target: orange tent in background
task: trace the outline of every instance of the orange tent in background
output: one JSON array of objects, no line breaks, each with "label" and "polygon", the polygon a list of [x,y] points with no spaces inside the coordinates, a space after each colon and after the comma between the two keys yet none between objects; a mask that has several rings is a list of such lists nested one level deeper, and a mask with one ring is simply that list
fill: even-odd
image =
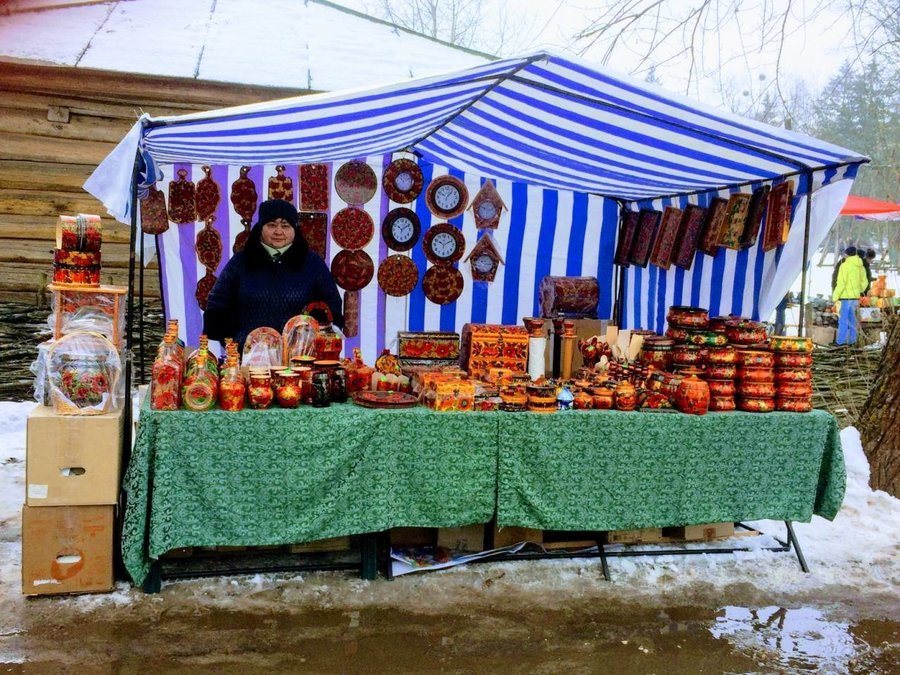
[{"label": "orange tent in background", "polygon": [[855,216],[859,218],[873,220],[900,220],[900,204],[872,199],[853,195],[850,195],[840,213],[840,215],[851,216]]}]

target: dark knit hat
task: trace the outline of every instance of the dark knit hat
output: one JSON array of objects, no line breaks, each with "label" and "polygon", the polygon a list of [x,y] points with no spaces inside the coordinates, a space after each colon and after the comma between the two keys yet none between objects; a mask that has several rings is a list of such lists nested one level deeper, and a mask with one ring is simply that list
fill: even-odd
[{"label": "dark knit hat", "polygon": [[257,224],[264,224],[275,220],[281,218],[287,221],[295,228],[298,226],[298,213],[295,207],[288,201],[281,199],[271,199],[260,203]]},{"label": "dark knit hat", "polygon": [[848,246],[844,251],[844,253],[848,256],[852,256],[857,254],[857,248],[854,246]]}]

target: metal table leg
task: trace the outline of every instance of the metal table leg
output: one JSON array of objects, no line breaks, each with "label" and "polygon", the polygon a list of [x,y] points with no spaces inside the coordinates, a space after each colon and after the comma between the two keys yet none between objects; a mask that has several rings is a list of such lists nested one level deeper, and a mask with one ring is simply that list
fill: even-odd
[{"label": "metal table leg", "polygon": [[161,561],[157,560],[151,564],[150,571],[144,581],[143,588],[144,592],[150,594],[158,593],[161,591],[162,569],[162,565]]},{"label": "metal table leg", "polygon": [[605,533],[602,535],[597,537],[596,541],[601,562],[603,576],[606,581],[612,581],[609,572],[608,563],[603,540]]},{"label": "metal table leg", "polygon": [[368,533],[360,535],[360,554],[361,558],[360,565],[360,570],[361,578],[367,580],[374,580],[377,576],[377,533]]},{"label": "metal table leg", "polygon": [[788,546],[793,545],[795,549],[798,560],[802,570],[805,574],[810,572],[799,544],[799,541],[794,531],[790,521],[785,521],[787,532]]}]

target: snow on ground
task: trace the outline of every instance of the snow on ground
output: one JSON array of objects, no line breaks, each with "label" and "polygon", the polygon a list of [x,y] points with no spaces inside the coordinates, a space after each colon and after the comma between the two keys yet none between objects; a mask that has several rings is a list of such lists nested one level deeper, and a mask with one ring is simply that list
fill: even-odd
[{"label": "snow on ground", "polygon": [[[869,469],[856,429],[846,428],[841,434],[848,473],[848,488],[843,508],[833,523],[816,516],[810,524],[797,523],[795,528],[812,572],[802,573],[793,554],[757,550],[729,555],[610,559],[613,584],[603,582],[598,559],[489,563],[368,583],[343,573],[276,574],[205,579],[165,583],[161,594],[150,597],[122,582],[114,593],[25,601],[20,594],[20,511],[24,499],[25,419],[33,403],[0,403],[0,633],[17,625],[29,614],[50,609],[75,613],[123,611],[153,618],[170,609],[237,609],[253,612],[298,612],[313,608],[354,608],[386,606],[428,615],[467,605],[511,609],[523,606],[561,608],[571,602],[597,599],[610,604],[669,607],[678,605],[815,606],[842,617],[900,619],[900,557],[897,552],[900,529],[900,500],[868,487]],[[764,531],[784,537],[784,525],[779,522],[762,522],[755,524]],[[758,548],[772,540],[768,538],[742,539],[740,543]]]}]

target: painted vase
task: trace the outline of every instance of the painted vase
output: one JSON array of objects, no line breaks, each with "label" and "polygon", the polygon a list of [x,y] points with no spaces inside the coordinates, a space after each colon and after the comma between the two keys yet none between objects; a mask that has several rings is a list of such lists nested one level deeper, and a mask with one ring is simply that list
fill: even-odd
[{"label": "painted vase", "polygon": [[574,407],[578,410],[588,410],[593,408],[593,399],[591,395],[583,391],[579,391],[574,398]]},{"label": "painted vase", "polygon": [[219,403],[222,410],[237,412],[243,410],[244,407],[246,388],[242,380],[223,380],[219,386]]},{"label": "painted vase", "polygon": [[637,393],[635,387],[631,383],[626,380],[622,380],[617,384],[614,392],[615,404],[616,409],[624,411],[629,411],[634,410],[637,405]]},{"label": "painted vase", "polygon": [[614,402],[614,394],[613,390],[605,387],[598,387],[593,390],[593,394],[592,396],[594,409],[612,409]]},{"label": "painted vase", "polygon": [[703,415],[707,412],[710,400],[710,389],[707,383],[697,377],[697,372],[689,372],[680,383],[677,390],[675,398],[676,405],[681,412],[689,414]]},{"label": "painted vase", "polygon": [[255,409],[265,409],[269,407],[273,400],[274,394],[270,375],[260,375],[251,374],[249,387],[247,391],[248,401],[251,407]]},{"label": "painted vase", "polygon": [[300,379],[300,375],[289,370],[279,372],[279,380],[276,388],[275,397],[280,406],[284,408],[295,408],[300,402],[301,396]]}]

